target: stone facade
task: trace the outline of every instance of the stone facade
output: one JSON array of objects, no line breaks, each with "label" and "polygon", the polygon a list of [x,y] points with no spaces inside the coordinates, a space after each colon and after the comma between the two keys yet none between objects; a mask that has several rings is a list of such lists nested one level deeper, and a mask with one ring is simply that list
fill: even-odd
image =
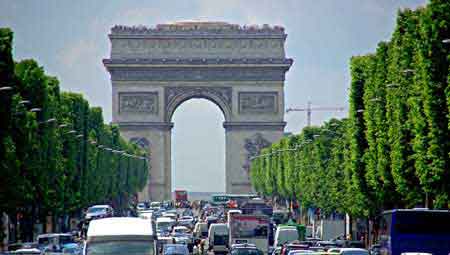
[{"label": "stone facade", "polygon": [[248,169],[250,157],[258,153],[260,149],[281,138],[284,130],[284,85],[285,73],[293,63],[292,59],[286,59],[284,47],[286,36],[283,27],[271,27],[267,25],[259,27],[248,27],[219,22],[183,22],[179,23],[157,25],[156,28],[116,26],[111,29],[111,57],[102,61],[111,75],[113,106],[113,122],[117,123],[125,137],[150,150],[150,176],[147,188],[139,194],[141,200],[160,200],[170,198],[171,194],[171,119],[174,112],[179,105],[192,98],[204,98],[213,102],[222,110],[225,118],[224,126],[226,135],[226,193],[247,193],[251,191]]}]

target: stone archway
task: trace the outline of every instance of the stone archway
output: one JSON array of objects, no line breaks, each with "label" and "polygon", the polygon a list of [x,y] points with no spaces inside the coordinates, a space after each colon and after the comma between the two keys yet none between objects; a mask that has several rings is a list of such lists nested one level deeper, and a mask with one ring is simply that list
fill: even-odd
[{"label": "stone archway", "polygon": [[284,85],[285,73],[290,67],[293,61],[285,57],[284,46],[286,35],[283,28],[275,26],[248,27],[219,22],[183,22],[158,25],[154,28],[117,26],[113,27],[109,36],[111,43],[111,57],[102,61],[111,75],[113,111],[113,122],[117,123],[125,137],[141,142],[146,140],[150,150],[150,177],[147,187],[140,195],[141,200],[156,200],[169,199],[171,195],[171,118],[177,107],[185,101],[194,98],[205,98],[219,106],[225,117],[226,169],[226,193],[246,193],[251,192],[248,170],[250,157],[256,154],[259,150],[282,137],[285,124],[284,119]]}]

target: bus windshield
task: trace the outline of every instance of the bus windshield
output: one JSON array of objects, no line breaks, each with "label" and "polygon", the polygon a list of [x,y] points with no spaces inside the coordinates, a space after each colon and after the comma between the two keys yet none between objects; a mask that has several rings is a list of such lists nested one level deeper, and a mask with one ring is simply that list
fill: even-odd
[{"label": "bus windshield", "polygon": [[89,255],[153,255],[154,253],[153,247],[153,243],[149,241],[108,241],[106,242],[98,242],[90,243],[86,248],[86,254]]}]

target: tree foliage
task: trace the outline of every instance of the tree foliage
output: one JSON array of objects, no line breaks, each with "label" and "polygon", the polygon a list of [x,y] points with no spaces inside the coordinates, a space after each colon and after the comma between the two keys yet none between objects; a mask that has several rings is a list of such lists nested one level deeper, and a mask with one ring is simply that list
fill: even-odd
[{"label": "tree foliage", "polygon": [[252,183],[257,191],[266,195],[275,195],[299,201],[305,207],[320,207],[325,214],[336,212],[348,213],[353,216],[374,218],[382,209],[409,208],[420,205],[435,208],[450,208],[450,113],[450,89],[449,85],[450,73],[450,1],[432,0],[427,6],[414,10],[405,9],[398,12],[396,27],[389,42],[380,42],[374,54],[353,57],[350,62],[351,77],[348,119],[329,121],[319,127],[305,127],[300,134],[284,138],[263,151],[261,156],[253,160],[251,170]]},{"label": "tree foliage", "polygon": [[34,60],[23,60],[14,64],[12,56],[12,32],[8,29],[0,29],[0,87],[11,87],[0,91],[0,99],[2,103],[0,110],[0,171],[2,176],[0,186],[0,212],[8,212],[11,216],[20,211],[26,217],[30,217],[34,223],[37,217],[43,219],[48,215],[73,214],[92,204],[99,203],[111,203],[120,209],[127,206],[128,201],[145,186],[148,174],[147,152],[126,141],[121,137],[117,126],[105,124],[100,107],[90,107],[88,101],[80,94],[68,92],[61,92],[57,78],[46,75],[43,68]]}]

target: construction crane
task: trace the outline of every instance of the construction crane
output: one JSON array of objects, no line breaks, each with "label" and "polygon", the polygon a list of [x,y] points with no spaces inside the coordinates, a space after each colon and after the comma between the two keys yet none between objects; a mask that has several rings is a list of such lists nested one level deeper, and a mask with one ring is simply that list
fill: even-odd
[{"label": "construction crane", "polygon": [[305,111],[307,114],[307,126],[311,126],[311,116],[313,111],[345,111],[345,107],[311,107],[311,102],[308,101],[307,107],[305,108],[289,108],[286,110],[286,114],[287,113],[295,111]]}]

